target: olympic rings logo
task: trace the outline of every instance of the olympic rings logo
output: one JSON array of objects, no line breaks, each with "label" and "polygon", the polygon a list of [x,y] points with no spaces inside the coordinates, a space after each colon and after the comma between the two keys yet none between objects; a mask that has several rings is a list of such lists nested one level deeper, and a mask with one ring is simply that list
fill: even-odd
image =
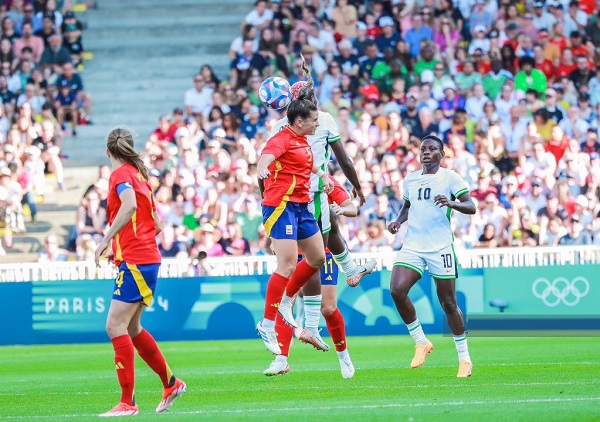
[{"label": "olympic rings logo", "polygon": [[562,303],[567,306],[571,307],[577,305],[581,299],[589,293],[590,287],[588,280],[586,278],[579,276],[570,281],[563,277],[558,277],[551,282],[545,278],[539,278],[534,281],[532,287],[532,291],[535,296],[543,301],[544,304],[549,307],[554,307]]}]

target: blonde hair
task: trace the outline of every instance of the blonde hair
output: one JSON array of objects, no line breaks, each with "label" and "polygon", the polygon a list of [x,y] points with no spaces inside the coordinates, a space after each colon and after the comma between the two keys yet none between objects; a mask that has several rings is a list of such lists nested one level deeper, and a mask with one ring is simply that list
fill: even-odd
[{"label": "blonde hair", "polygon": [[143,161],[141,156],[134,148],[133,132],[129,129],[121,127],[118,127],[113,129],[108,133],[106,141],[108,150],[112,157],[136,167],[146,181],[148,180],[148,170]]}]

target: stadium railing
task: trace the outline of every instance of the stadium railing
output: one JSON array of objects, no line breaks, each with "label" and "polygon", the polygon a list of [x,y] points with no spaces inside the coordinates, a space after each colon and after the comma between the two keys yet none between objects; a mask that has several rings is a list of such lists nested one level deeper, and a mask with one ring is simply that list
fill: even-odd
[{"label": "stadium railing", "polygon": [[[532,267],[537,266],[588,264],[600,264],[600,246],[565,246],[561,247],[534,247],[457,250],[458,260],[462,268]],[[21,282],[40,281],[112,279],[116,277],[118,269],[105,263],[98,268],[90,261],[75,262],[26,263],[0,264],[0,282]],[[186,259],[163,259],[159,277],[177,278],[197,275],[200,266],[206,274],[213,276],[241,276],[269,274],[275,270],[276,266],[275,258],[271,256],[243,256],[233,257],[207,258],[201,261]],[[358,263],[363,263],[371,259],[377,260],[377,269],[385,268],[391,270],[394,263],[395,252],[393,253],[354,253],[353,256]]]}]

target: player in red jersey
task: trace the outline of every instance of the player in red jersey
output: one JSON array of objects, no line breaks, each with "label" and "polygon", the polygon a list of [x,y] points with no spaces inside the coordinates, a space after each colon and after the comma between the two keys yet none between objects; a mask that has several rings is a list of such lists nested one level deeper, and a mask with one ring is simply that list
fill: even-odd
[{"label": "player in red jersey", "polygon": [[[315,165],[311,148],[307,141],[306,136],[314,134],[318,124],[318,113],[316,105],[308,100],[300,99],[291,102],[287,110],[288,125],[269,140],[263,150],[257,166],[259,182],[263,196],[262,203],[263,221],[267,236],[272,239],[272,248],[277,258],[278,266],[268,281],[264,317],[257,325],[257,330],[268,350],[275,354],[281,353],[275,330],[275,318],[278,312],[287,324],[297,327],[292,312],[292,298],[320,268],[325,261],[324,246],[320,231],[314,216],[308,209],[311,172],[322,178],[327,192],[334,186],[328,175]],[[303,251],[305,258],[297,263],[297,253],[298,247]]]},{"label": "player in red jersey", "polygon": [[[334,255],[344,250],[346,246],[339,230],[336,215],[344,215],[350,217],[358,216],[358,206],[352,202],[352,199],[348,192],[333,178],[334,188],[328,194],[328,200],[330,207],[330,219],[332,227],[328,237],[328,243],[326,251],[326,259],[320,275],[322,298],[321,312],[325,319],[327,327],[335,346],[340,364],[341,373],[344,378],[352,378],[355,371],[347,349],[347,344],[345,332],[345,323],[342,315],[337,306],[337,284],[339,269],[334,259]],[[288,357],[293,333],[293,329],[284,323],[281,318],[277,318],[276,329],[281,352],[262,374],[269,376],[282,375],[289,372]],[[304,339],[301,333],[298,338],[305,343],[310,343]]]},{"label": "player in red jersey", "polygon": [[107,153],[113,168],[109,181],[108,212],[110,228],[96,249],[95,258],[97,266],[102,255],[112,244],[112,248],[105,256],[120,269],[115,282],[113,295],[107,319],[106,328],[115,352],[115,362],[118,379],[122,390],[120,403],[113,409],[99,416],[105,417],[138,415],[134,394],[135,375],[134,364],[134,352],[136,348],[140,356],[159,376],[163,384],[163,397],[156,410],[157,414],[167,410],[176,398],[187,390],[185,383],[174,376],[152,335],[142,328],[140,321],[143,308],[152,304],[161,258],[155,237],[161,230],[152,193],[152,189],[148,182],[148,172],[139,154],[135,151],[132,133],[127,129],[115,128],[107,135]]}]

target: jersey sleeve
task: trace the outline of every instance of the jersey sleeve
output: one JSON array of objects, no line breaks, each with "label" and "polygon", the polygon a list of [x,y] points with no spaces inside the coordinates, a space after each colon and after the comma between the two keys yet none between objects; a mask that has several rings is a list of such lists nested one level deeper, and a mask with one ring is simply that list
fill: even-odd
[{"label": "jersey sleeve", "polygon": [[276,159],[282,156],[287,150],[290,137],[289,134],[284,134],[280,132],[280,133],[273,137],[268,140],[261,154],[269,154],[273,155]]},{"label": "jersey sleeve", "polygon": [[[118,170],[113,172],[111,176],[111,184],[116,191],[117,195],[120,195],[125,189],[129,188],[133,188],[132,174],[128,171],[124,171],[124,166]],[[118,171],[122,169],[122,171]]]},{"label": "jersey sleeve", "polygon": [[450,191],[455,198],[459,198],[462,195],[469,192],[469,188],[465,180],[457,173],[452,171],[449,178],[450,187]]},{"label": "jersey sleeve", "polygon": [[332,191],[328,195],[328,203],[331,204],[335,203],[339,205],[351,198],[349,194],[338,181],[334,178],[332,178],[333,184],[334,182],[334,187]]},{"label": "jersey sleeve", "polygon": [[325,116],[323,123],[324,128],[327,132],[327,142],[330,144],[340,141],[341,139],[337,125],[333,117],[328,112],[323,116]]},{"label": "jersey sleeve", "polygon": [[402,183],[403,196],[403,200],[406,201],[410,202],[409,192],[408,187],[407,178],[404,178],[403,182]]}]

